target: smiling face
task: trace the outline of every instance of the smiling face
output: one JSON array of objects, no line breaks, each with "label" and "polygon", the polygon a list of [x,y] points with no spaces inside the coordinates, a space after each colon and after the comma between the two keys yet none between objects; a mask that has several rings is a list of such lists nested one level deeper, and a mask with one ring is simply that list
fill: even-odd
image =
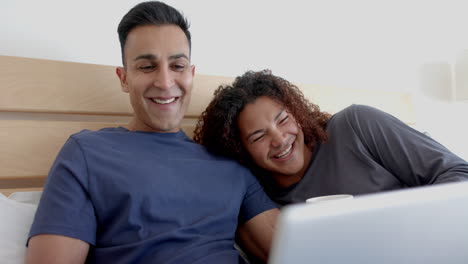
[{"label": "smiling face", "polygon": [[267,97],[263,96],[258,98],[252,103],[245,106],[238,118],[238,125],[240,132],[242,144],[250,155],[253,161],[260,167],[271,172],[274,179],[280,186],[287,187],[299,181],[302,177],[311,159],[311,151],[306,147],[302,130],[297,123],[292,115],[279,103]]},{"label": "smiling face", "polygon": [[148,25],[136,27],[128,35],[124,51],[126,68],[117,68],[117,74],[120,79],[123,91],[129,93],[130,99],[135,115],[130,125],[130,130],[136,130],[154,132],[179,132],[181,122],[189,105],[195,68],[190,63],[190,51],[188,41],[183,31],[175,25],[164,25],[160,26]]}]

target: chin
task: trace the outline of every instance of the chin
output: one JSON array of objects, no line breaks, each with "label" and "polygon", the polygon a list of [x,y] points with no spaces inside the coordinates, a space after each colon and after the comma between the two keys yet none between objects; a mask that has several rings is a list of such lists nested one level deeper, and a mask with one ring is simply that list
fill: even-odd
[{"label": "chin", "polygon": [[278,173],[288,176],[292,176],[296,175],[301,171],[302,167],[298,166],[298,167],[293,169],[291,168],[285,169],[281,171],[277,172]]}]

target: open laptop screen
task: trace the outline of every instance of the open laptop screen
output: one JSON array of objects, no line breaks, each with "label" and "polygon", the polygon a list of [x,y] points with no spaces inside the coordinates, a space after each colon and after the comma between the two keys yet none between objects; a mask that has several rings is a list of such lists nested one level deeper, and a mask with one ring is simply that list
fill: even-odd
[{"label": "open laptop screen", "polygon": [[387,264],[422,263],[426,264],[439,263],[464,264],[468,263],[468,182],[436,185],[369,195],[358,196],[353,199],[337,200],[321,204],[297,204],[284,207],[278,225],[269,262],[271,264],[296,263],[341,263],[372,263]]}]

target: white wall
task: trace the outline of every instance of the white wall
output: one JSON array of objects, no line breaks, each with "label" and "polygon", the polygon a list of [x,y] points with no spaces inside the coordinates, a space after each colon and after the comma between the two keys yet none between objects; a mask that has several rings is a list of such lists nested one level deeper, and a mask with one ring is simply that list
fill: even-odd
[{"label": "white wall", "polygon": [[[451,102],[451,83],[443,67],[427,71],[427,65],[452,63],[459,51],[468,48],[468,17],[462,1],[439,0],[435,1],[395,0],[391,1],[367,0],[342,1],[336,0],[295,0],[285,1],[263,0],[210,1],[206,0],[174,0],[166,2],[183,11],[192,23],[193,45],[192,59],[199,73],[235,76],[249,69],[257,70],[267,68],[272,69],[274,73],[296,82],[374,89],[403,90],[417,94],[417,116],[418,128],[429,131],[432,136],[461,156],[468,160],[468,126],[462,116],[468,113],[468,102]],[[122,16],[139,1],[124,0],[38,1],[1,0],[0,5],[0,54],[112,65],[120,65],[120,52],[116,28]]]}]

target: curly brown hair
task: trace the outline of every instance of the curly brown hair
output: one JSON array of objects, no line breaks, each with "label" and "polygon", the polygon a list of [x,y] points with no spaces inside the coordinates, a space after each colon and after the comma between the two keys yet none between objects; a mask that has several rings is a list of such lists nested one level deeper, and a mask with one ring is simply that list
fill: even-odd
[{"label": "curly brown hair", "polygon": [[248,166],[252,166],[249,154],[242,145],[240,138],[240,132],[237,125],[237,120],[240,113],[246,105],[252,103],[259,97],[266,96],[282,104],[295,119],[303,130],[305,143],[312,151],[318,142],[322,142],[327,140],[327,134],[325,130],[325,126],[331,115],[320,111],[319,106],[311,103],[306,99],[298,87],[280,77],[274,75],[268,70],[264,70],[259,72],[249,71],[243,75],[236,78],[232,85],[220,85],[214,93],[214,97],[199,119],[194,132],[194,140],[203,145],[210,151],[216,154],[226,156],[235,159]]}]

